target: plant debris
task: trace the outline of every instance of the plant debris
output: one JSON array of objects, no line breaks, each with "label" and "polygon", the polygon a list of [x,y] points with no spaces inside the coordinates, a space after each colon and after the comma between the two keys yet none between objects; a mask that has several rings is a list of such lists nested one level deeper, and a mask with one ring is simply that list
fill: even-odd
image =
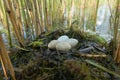
[{"label": "plant debris", "polygon": [[[60,29],[50,33],[44,33],[42,37],[41,36],[37,39],[30,43],[24,49],[19,48],[19,49],[16,54],[11,54],[10,57],[15,70],[17,80],[120,80],[118,76],[120,75],[120,71],[119,69],[113,60],[111,53],[112,51],[110,50],[111,46],[110,45],[106,43],[106,41],[102,39],[103,38],[97,36],[97,39],[95,35],[91,35],[87,33],[79,31],[69,30],[64,30]],[[77,46],[68,51],[58,51],[54,49],[50,49],[47,47],[49,42],[52,40],[57,39],[57,38],[62,35],[66,35],[73,38],[77,39],[79,42]],[[88,61],[91,60],[98,63],[100,63],[95,66],[91,65],[91,62]],[[106,67],[107,68],[106,70],[102,70],[103,68],[102,66]],[[116,74],[114,75],[109,73],[112,71],[114,71],[112,73]],[[101,67],[97,67],[101,65],[102,69],[98,69]]]}]

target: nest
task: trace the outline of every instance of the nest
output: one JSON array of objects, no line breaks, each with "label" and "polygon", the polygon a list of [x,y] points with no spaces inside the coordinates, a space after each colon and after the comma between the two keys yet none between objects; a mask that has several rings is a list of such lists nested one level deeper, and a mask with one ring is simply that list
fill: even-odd
[{"label": "nest", "polygon": [[[39,36],[39,38],[38,38],[32,42],[30,42],[25,48],[28,50],[23,49],[19,49],[17,53],[11,55],[11,58],[13,65],[14,66],[17,80],[103,80],[104,79],[108,80],[112,78],[115,79],[115,77],[106,72],[96,68],[97,67],[92,66],[84,61],[87,59],[92,60],[99,63],[104,66],[109,68],[109,69],[113,70],[115,69],[111,66],[116,64],[110,60],[113,60],[109,54],[107,53],[110,53],[108,45],[106,45],[106,42],[101,38],[99,38],[94,35],[90,35],[90,34],[79,31],[69,30],[56,30],[56,31],[49,33],[44,33]],[[48,44],[51,40],[56,39],[62,35],[66,35],[72,38],[74,38],[78,39],[79,43],[76,47],[68,51],[62,51],[52,50],[47,47]],[[92,47],[94,48],[90,49],[88,48]],[[80,51],[81,49],[82,51],[82,52]],[[104,46],[104,50],[103,48]]]}]

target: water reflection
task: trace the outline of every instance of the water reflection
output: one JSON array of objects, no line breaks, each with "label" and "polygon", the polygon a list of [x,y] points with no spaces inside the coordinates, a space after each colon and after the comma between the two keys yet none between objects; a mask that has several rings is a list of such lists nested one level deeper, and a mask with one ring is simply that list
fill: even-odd
[{"label": "water reflection", "polygon": [[110,17],[111,15],[109,7],[106,5],[102,5],[104,6],[100,6],[98,9],[97,15],[97,19],[96,32],[100,34],[99,35],[106,39],[108,42],[112,37],[110,27]]}]

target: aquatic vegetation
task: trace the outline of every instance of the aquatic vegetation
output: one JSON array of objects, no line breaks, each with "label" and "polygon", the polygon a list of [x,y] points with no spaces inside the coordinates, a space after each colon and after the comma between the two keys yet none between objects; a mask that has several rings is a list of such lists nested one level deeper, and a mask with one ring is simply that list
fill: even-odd
[{"label": "aquatic vegetation", "polygon": [[41,41],[35,41],[31,43],[27,46],[37,47],[39,47],[44,43]]},{"label": "aquatic vegetation", "polygon": [[[120,47],[119,43],[120,41],[119,37],[120,17],[120,11],[119,7],[120,0],[0,0],[0,51],[1,51],[0,58],[2,64],[2,68],[0,64],[0,80],[2,78],[3,74],[1,71],[3,69],[4,75],[6,79],[11,78],[9,79],[18,80],[80,80],[115,80],[119,80],[119,75],[120,71],[118,67],[120,62]],[[1,37],[2,33],[5,37]],[[4,48],[6,47],[9,51]],[[10,60],[9,58],[10,55]],[[12,60],[12,65],[11,63]],[[13,63],[13,68],[12,66]]]}]

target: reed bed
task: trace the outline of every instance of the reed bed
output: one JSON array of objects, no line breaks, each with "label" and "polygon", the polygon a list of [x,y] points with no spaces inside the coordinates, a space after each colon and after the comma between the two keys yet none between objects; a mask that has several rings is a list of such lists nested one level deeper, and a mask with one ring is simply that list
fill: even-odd
[{"label": "reed bed", "polygon": [[[77,29],[78,28],[84,31],[85,30],[84,27],[85,27],[94,31],[96,30],[97,13],[99,6],[105,2],[104,4],[106,4],[107,0],[103,1],[104,0],[83,0],[85,1],[79,0],[68,0],[70,1],[62,0],[33,0],[22,0],[18,1],[14,0],[1,0],[0,3],[0,8],[1,14],[0,12],[1,20],[1,21],[3,25],[8,31],[8,35],[9,45],[12,47],[11,35],[14,35],[15,35],[18,42],[21,46],[24,46],[25,41],[23,40],[30,39],[34,39],[38,37],[42,32],[52,31],[59,28],[70,28],[75,25],[77,25]],[[12,34],[11,33],[11,32],[15,32]],[[110,2],[110,6],[112,5]],[[114,2],[115,3],[116,0]],[[110,1],[112,2],[114,1]]]},{"label": "reed bed", "polygon": [[[119,45],[116,46],[116,45],[118,41],[119,43],[120,39],[117,39],[118,33],[118,29],[120,25],[119,23],[120,21],[119,19],[120,15],[120,1],[118,0],[0,0],[0,21],[5,29],[6,29],[8,33],[7,34],[10,48],[11,47],[14,45],[12,39],[13,39],[12,35],[15,35],[16,40],[19,46],[20,46],[24,47],[27,40],[32,40],[36,38],[41,34],[44,32],[50,32],[60,28],[76,28],[81,30],[84,31],[87,29],[92,29],[90,30],[96,31],[97,14],[99,6],[103,4],[104,3],[106,4],[108,1],[108,5],[110,9],[111,15],[111,26],[114,30],[114,34],[113,32],[114,38],[114,44],[115,49],[114,49],[116,53],[115,52],[115,57],[114,59],[118,62],[120,62],[120,52]],[[12,75],[14,78],[14,74],[13,71],[11,71],[13,75]],[[7,63],[2,63],[5,64],[9,64]],[[12,70],[12,66],[10,69]],[[7,54],[6,57],[8,58]],[[1,58],[2,60],[2,55]]]}]

